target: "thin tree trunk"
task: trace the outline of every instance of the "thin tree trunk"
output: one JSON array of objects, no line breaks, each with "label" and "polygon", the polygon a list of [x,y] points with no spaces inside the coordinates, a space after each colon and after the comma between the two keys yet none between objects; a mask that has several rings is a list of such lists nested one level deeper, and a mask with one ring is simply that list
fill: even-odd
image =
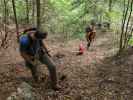
[{"label": "thin tree trunk", "polygon": [[19,28],[18,24],[16,11],[15,2],[16,1],[12,0],[13,10],[15,19],[16,29],[17,35],[17,39],[19,39],[19,29],[17,28]]},{"label": "thin tree trunk", "polygon": [[1,46],[3,47],[5,45],[8,33],[7,32],[7,26],[6,28],[7,22],[7,5],[6,0],[4,0],[4,29],[5,35],[3,39],[2,40]]},{"label": "thin tree trunk", "polygon": [[26,16],[27,14],[26,19],[28,25],[29,23],[29,4],[28,0],[25,0],[26,4]]},{"label": "thin tree trunk", "polygon": [[35,0],[32,0],[32,22],[34,25],[36,21],[35,20],[35,4],[36,4]]},{"label": "thin tree trunk", "polygon": [[5,33],[6,35],[7,30],[6,26],[7,22],[7,5],[5,0],[4,1],[4,20],[5,26],[4,24],[5,28],[4,26]]},{"label": "thin tree trunk", "polygon": [[125,38],[126,38],[124,34],[125,34],[125,26],[127,28],[129,28],[124,25],[126,25],[126,21],[128,14],[129,7],[130,3],[130,0],[128,0],[128,2],[125,12],[123,23],[122,28],[122,38],[123,36],[122,41],[122,49],[124,49],[125,42]]},{"label": "thin tree trunk", "polygon": [[112,5],[113,1],[111,0],[109,0],[109,12],[113,11],[112,10]]},{"label": "thin tree trunk", "polygon": [[129,33],[127,33],[130,21],[132,13],[133,1],[133,0],[131,2],[129,15],[128,18],[126,26],[125,37],[125,42],[124,40],[125,45],[124,43],[124,48],[126,48],[128,41],[128,37]]},{"label": "thin tree trunk", "polygon": [[37,12],[37,27],[39,30],[41,25],[40,20],[41,20],[40,17],[40,0],[36,0],[36,4]]},{"label": "thin tree trunk", "polygon": [[[109,0],[109,9],[108,10],[110,14],[112,11],[112,5],[113,1],[111,0]],[[109,27],[108,27],[110,30],[111,21],[111,17],[109,15]]]},{"label": "thin tree trunk", "polygon": [[120,43],[119,51],[120,53],[123,49],[123,37],[125,25],[128,12],[129,7],[128,9],[128,7],[130,2],[130,0],[128,0],[128,5],[126,9],[125,3],[126,5],[126,0],[124,0],[124,8],[123,13],[122,26],[121,28],[122,32],[121,30]]}]

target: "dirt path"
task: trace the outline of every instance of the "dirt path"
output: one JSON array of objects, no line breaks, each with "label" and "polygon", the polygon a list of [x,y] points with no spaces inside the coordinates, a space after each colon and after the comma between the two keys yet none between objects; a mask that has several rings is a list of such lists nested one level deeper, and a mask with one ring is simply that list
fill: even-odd
[{"label": "dirt path", "polygon": [[[112,38],[111,34],[107,33],[97,36],[95,41],[91,47],[89,51],[86,50],[84,55],[80,56],[76,56],[76,54],[72,51],[77,51],[78,49],[78,45],[79,45],[81,41],[79,40],[72,40],[66,43],[56,42],[51,41],[47,41],[51,49],[51,53],[53,56],[52,58],[57,66],[57,71],[59,76],[63,73],[68,77],[64,80],[59,82],[60,86],[61,85],[62,89],[61,91],[55,92],[54,91],[50,89],[48,82],[48,73],[46,67],[40,66],[40,68],[42,68],[44,74],[42,74],[43,78],[43,82],[39,84],[34,83],[32,80],[30,72],[24,67],[21,67],[25,65],[20,65],[22,70],[22,72],[18,73],[16,73],[16,66],[20,66],[19,65],[18,63],[23,61],[19,54],[18,50],[15,46],[17,45],[12,46],[15,48],[9,48],[7,49],[11,51],[7,53],[8,57],[10,55],[9,59],[4,59],[0,62],[5,62],[10,64],[6,64],[1,65],[0,70],[0,84],[2,88],[0,90],[0,99],[4,100],[12,91],[15,91],[17,86],[23,81],[20,77],[27,77],[31,79],[29,80],[28,78],[28,83],[32,85],[35,88],[36,92],[40,93],[44,100],[119,100],[117,99],[111,99],[110,95],[105,96],[104,91],[101,90],[101,85],[99,85],[101,79],[98,75],[99,66],[96,66],[102,64],[106,57],[107,57],[114,54],[116,50],[112,48],[114,44],[111,44]],[[86,45],[86,41],[83,41],[84,45]],[[124,99],[118,99],[121,100],[126,100]],[[2,59],[2,55],[1,57],[0,59]],[[9,63],[14,63],[12,64]]]}]

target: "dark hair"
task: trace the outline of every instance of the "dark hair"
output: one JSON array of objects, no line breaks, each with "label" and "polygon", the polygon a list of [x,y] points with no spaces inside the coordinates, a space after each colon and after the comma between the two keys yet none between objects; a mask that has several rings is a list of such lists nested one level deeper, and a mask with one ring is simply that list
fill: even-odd
[{"label": "dark hair", "polygon": [[45,39],[47,37],[48,33],[46,32],[42,32],[38,31],[35,33],[35,37],[38,39]]},{"label": "dark hair", "polygon": [[[35,27],[31,28],[29,28],[24,30],[23,32],[25,33],[31,31],[35,31],[35,37],[38,39],[45,39],[47,35],[47,32],[42,32],[40,31]],[[30,37],[30,36],[29,35],[29,37]]]},{"label": "dark hair", "polygon": [[87,27],[86,27],[85,31],[87,32],[91,32],[92,30],[93,29],[89,26]]},{"label": "dark hair", "polygon": [[34,28],[29,28],[24,30],[23,32],[25,33],[29,31],[37,31],[37,28],[33,27]]}]

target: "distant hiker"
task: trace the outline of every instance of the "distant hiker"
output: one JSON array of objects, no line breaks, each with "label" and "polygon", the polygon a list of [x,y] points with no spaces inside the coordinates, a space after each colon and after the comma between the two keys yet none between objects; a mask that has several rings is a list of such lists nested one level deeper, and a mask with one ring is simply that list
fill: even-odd
[{"label": "distant hiker", "polygon": [[94,25],[86,27],[85,32],[86,30],[86,35],[87,45],[87,49],[89,49],[91,42],[94,40],[96,32],[95,29]]},{"label": "distant hiker", "polygon": [[85,49],[83,43],[80,43],[79,47],[79,51],[78,51],[77,55],[81,55],[84,54]]},{"label": "distant hiker", "polygon": [[21,55],[24,59],[27,67],[31,70],[32,75],[35,81],[38,81],[39,79],[37,72],[36,60],[39,60],[41,63],[46,64],[49,71],[52,83],[52,88],[56,90],[60,88],[58,87],[57,83],[56,68],[56,67],[53,62],[50,58],[50,54],[49,54],[48,50],[43,42],[43,39],[46,39],[47,35],[47,32],[41,32],[36,29],[37,28],[31,28],[26,30],[22,33],[26,33],[23,35],[22,34],[19,40],[20,46],[20,51]]}]

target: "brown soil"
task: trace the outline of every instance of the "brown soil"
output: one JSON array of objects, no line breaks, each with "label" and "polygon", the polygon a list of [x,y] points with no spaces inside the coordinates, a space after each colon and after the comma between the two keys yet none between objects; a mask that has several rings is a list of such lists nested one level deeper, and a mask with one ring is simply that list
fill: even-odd
[{"label": "brown soil", "polygon": [[[132,64],[133,66],[132,60],[133,56],[132,49],[129,50],[130,53],[126,54],[125,55],[118,58],[112,56],[116,53],[117,49],[115,47],[114,49],[113,35],[109,32],[104,33],[104,34],[99,32],[94,43],[93,43],[88,51],[86,50],[84,54],[80,56],[76,56],[75,50],[76,52],[81,41],[77,39],[73,40],[71,40],[68,42],[60,42],[58,38],[51,37],[46,41],[51,51],[52,58],[55,63],[57,66],[57,71],[59,78],[62,74],[66,75],[66,77],[63,81],[59,80],[59,85],[63,88],[59,91],[54,91],[50,88],[49,81],[48,72],[46,68],[43,64],[38,66],[41,71],[42,82],[38,83],[34,82],[28,69],[24,67],[24,65],[23,60],[19,54],[17,43],[15,43],[12,38],[13,43],[12,41],[9,46],[6,50],[1,49],[0,56],[0,100],[6,100],[7,97],[14,91],[16,91],[16,89],[19,85],[21,82],[25,81],[32,85],[35,91],[41,95],[43,99],[41,100],[133,100],[133,78],[132,80],[133,71]],[[86,41],[83,40],[84,45],[86,46]]]}]

